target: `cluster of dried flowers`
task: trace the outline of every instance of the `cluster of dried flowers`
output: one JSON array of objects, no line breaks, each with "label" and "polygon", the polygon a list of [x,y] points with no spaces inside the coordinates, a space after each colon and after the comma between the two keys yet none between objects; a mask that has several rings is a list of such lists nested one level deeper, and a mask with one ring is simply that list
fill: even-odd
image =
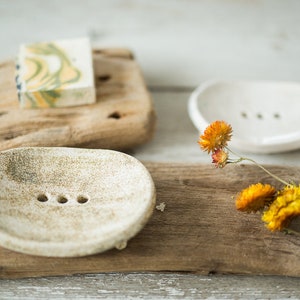
[{"label": "cluster of dried flowers", "polygon": [[[255,164],[277,180],[284,184],[284,189],[277,191],[276,188],[268,184],[256,183],[241,191],[236,198],[236,208],[241,211],[248,212],[253,212],[262,211],[262,219],[266,224],[267,228],[272,231],[280,230],[286,230],[291,221],[294,217],[300,216],[300,186],[286,182],[270,172],[250,158],[241,157],[235,153],[227,146],[232,136],[232,127],[224,121],[215,121],[209,125],[200,137],[198,142],[202,150],[211,154],[213,163],[219,168],[223,168],[230,163],[238,163],[245,160],[249,161]],[[236,159],[231,159],[230,154],[235,155]]]}]

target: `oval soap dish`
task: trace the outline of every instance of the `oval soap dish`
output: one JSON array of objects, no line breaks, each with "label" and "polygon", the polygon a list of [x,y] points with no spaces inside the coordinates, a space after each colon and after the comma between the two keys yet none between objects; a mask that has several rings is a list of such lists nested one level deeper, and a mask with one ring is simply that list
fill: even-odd
[{"label": "oval soap dish", "polygon": [[29,254],[45,256],[66,257],[82,256],[102,252],[111,248],[121,248],[125,246],[127,241],[140,231],[152,214],[155,203],[155,188],[151,177],[147,170],[137,159],[119,152],[108,150],[97,150],[62,148],[48,148],[20,148],[0,152],[0,245],[9,249]]},{"label": "oval soap dish", "polygon": [[216,120],[223,120],[231,124],[233,128],[233,136],[230,145],[234,148],[247,152],[258,153],[273,153],[294,150],[300,148],[300,120],[299,116],[300,106],[300,84],[291,82],[237,81],[210,81],[202,84],[190,95],[188,106],[188,112],[191,119],[196,128],[202,133],[209,124]]}]

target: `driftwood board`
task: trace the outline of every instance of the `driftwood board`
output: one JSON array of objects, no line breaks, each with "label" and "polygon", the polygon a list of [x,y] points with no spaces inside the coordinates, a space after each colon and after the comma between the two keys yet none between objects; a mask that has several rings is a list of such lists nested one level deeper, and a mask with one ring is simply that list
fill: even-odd
[{"label": "driftwood board", "polygon": [[32,109],[20,109],[17,97],[15,82],[15,64],[12,60],[0,63],[0,150],[25,146],[62,146],[92,148],[106,148],[120,150],[128,149],[148,141],[153,135],[155,124],[155,114],[151,98],[147,90],[140,69],[131,52],[125,49],[101,49],[93,51],[93,60],[97,99],[95,104],[64,108]]},{"label": "driftwood board", "polygon": [[[192,272],[204,274],[217,273],[244,274],[263,274],[295,276],[300,276],[300,236],[287,235],[281,232],[273,233],[267,230],[260,219],[260,215],[240,213],[235,210],[233,196],[241,189],[259,181],[275,184],[265,173],[253,166],[249,165],[229,166],[222,170],[215,169],[210,165],[190,164],[152,163],[145,163],[152,175],[157,189],[157,204],[165,201],[166,207],[163,212],[156,210],[149,222],[141,232],[129,242],[127,248],[121,251],[117,250],[111,250],[101,254],[86,257],[74,258],[51,258],[26,255],[0,248],[0,278],[6,278],[73,274],[78,273],[152,271]],[[270,169],[287,180],[300,178],[300,168],[294,168],[270,166]],[[296,229],[300,230],[300,223],[298,219],[293,225]]]}]

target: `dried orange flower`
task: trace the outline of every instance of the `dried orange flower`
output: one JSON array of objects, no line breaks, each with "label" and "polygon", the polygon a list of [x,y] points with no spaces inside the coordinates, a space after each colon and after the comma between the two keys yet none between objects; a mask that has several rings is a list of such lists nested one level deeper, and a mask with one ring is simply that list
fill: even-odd
[{"label": "dried orange flower", "polygon": [[224,168],[228,161],[228,152],[227,152],[222,149],[217,149],[217,150],[213,152],[212,157],[212,162],[217,166],[215,167]]},{"label": "dried orange flower", "polygon": [[[241,211],[250,212],[263,211],[262,220],[267,223],[267,228],[272,231],[285,229],[291,233],[300,235],[300,233],[286,228],[294,217],[300,216],[300,186],[291,185],[290,183],[272,173],[263,166],[254,161],[253,159],[241,156],[232,151],[227,145],[232,136],[232,126],[223,121],[215,121],[208,126],[199,138],[198,142],[202,150],[207,152],[208,154],[212,153],[212,163],[214,163],[216,167],[221,168],[225,167],[228,163],[239,163],[243,161],[251,162],[264,171],[269,175],[284,185],[284,189],[278,193],[275,188],[268,184],[259,183],[250,185],[250,186],[239,193],[236,198],[236,208]],[[233,158],[229,156],[233,154]]]},{"label": "dried orange flower", "polygon": [[241,211],[252,212],[254,212],[264,208],[265,206],[266,205],[272,201],[275,195],[276,191],[276,189],[270,185],[268,184],[264,184],[259,183],[251,185],[249,187],[241,191],[238,195],[236,199],[236,208]]},{"label": "dried orange flower", "polygon": [[202,134],[198,142],[200,144],[201,148],[203,151],[207,151],[209,153],[215,151],[215,150],[224,148],[230,140],[232,135],[232,128],[230,125],[223,121],[216,121],[212,123],[205,129],[203,136]]},{"label": "dried orange flower", "polygon": [[265,211],[262,217],[262,220],[267,223],[267,228],[272,231],[281,230],[287,227],[292,219],[297,216],[300,216],[300,186],[286,186],[278,195],[274,202],[270,205],[269,209]]}]

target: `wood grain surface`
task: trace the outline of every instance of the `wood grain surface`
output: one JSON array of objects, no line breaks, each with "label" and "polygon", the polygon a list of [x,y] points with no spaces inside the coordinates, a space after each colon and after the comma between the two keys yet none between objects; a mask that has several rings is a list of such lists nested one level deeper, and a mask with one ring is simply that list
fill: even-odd
[{"label": "wood grain surface", "polygon": [[95,49],[93,53],[95,79],[97,95],[97,100],[95,104],[72,107],[49,109],[20,109],[14,79],[15,65],[13,61],[3,62],[0,66],[0,150],[25,146],[64,146],[90,148],[128,149],[148,141],[153,135],[155,124],[155,115],[151,98],[147,90],[140,69],[131,52],[126,49],[111,48],[113,49]]},{"label": "wood grain surface", "polygon": [[[129,242],[127,248],[121,251],[113,250],[97,255],[78,258],[53,258],[29,256],[0,248],[0,278],[6,278],[29,277],[76,274],[80,273],[153,271],[158,272],[168,271],[179,272],[190,272],[204,274],[242,274],[300,276],[300,236],[287,235],[281,232],[272,233],[267,230],[261,220],[259,214],[244,214],[236,211],[233,198],[239,190],[258,181],[276,184],[273,180],[257,167],[250,165],[229,166],[222,170],[216,169],[210,165],[196,164],[152,163],[144,163],[152,174],[157,190],[157,204],[164,202],[166,206],[164,212],[156,210],[149,222],[141,232]],[[292,168],[271,166],[268,168],[287,180],[294,179],[300,178],[300,168]],[[298,219],[292,225],[294,229],[300,229],[300,223]]]},{"label": "wood grain surface", "polygon": [[261,276],[213,275],[207,276],[195,274],[163,273],[107,273],[103,274],[92,274],[69,276],[62,278],[61,276],[53,277],[14,279],[1,280],[0,299],[5,299],[9,300],[14,299],[22,300],[26,299],[30,300],[35,299],[106,299],[173,299],[182,299],[186,300],[195,299],[216,299],[220,300],[227,299],[238,299],[249,300],[258,299],[299,300],[300,292],[299,278],[292,277],[284,278],[277,276]]}]

